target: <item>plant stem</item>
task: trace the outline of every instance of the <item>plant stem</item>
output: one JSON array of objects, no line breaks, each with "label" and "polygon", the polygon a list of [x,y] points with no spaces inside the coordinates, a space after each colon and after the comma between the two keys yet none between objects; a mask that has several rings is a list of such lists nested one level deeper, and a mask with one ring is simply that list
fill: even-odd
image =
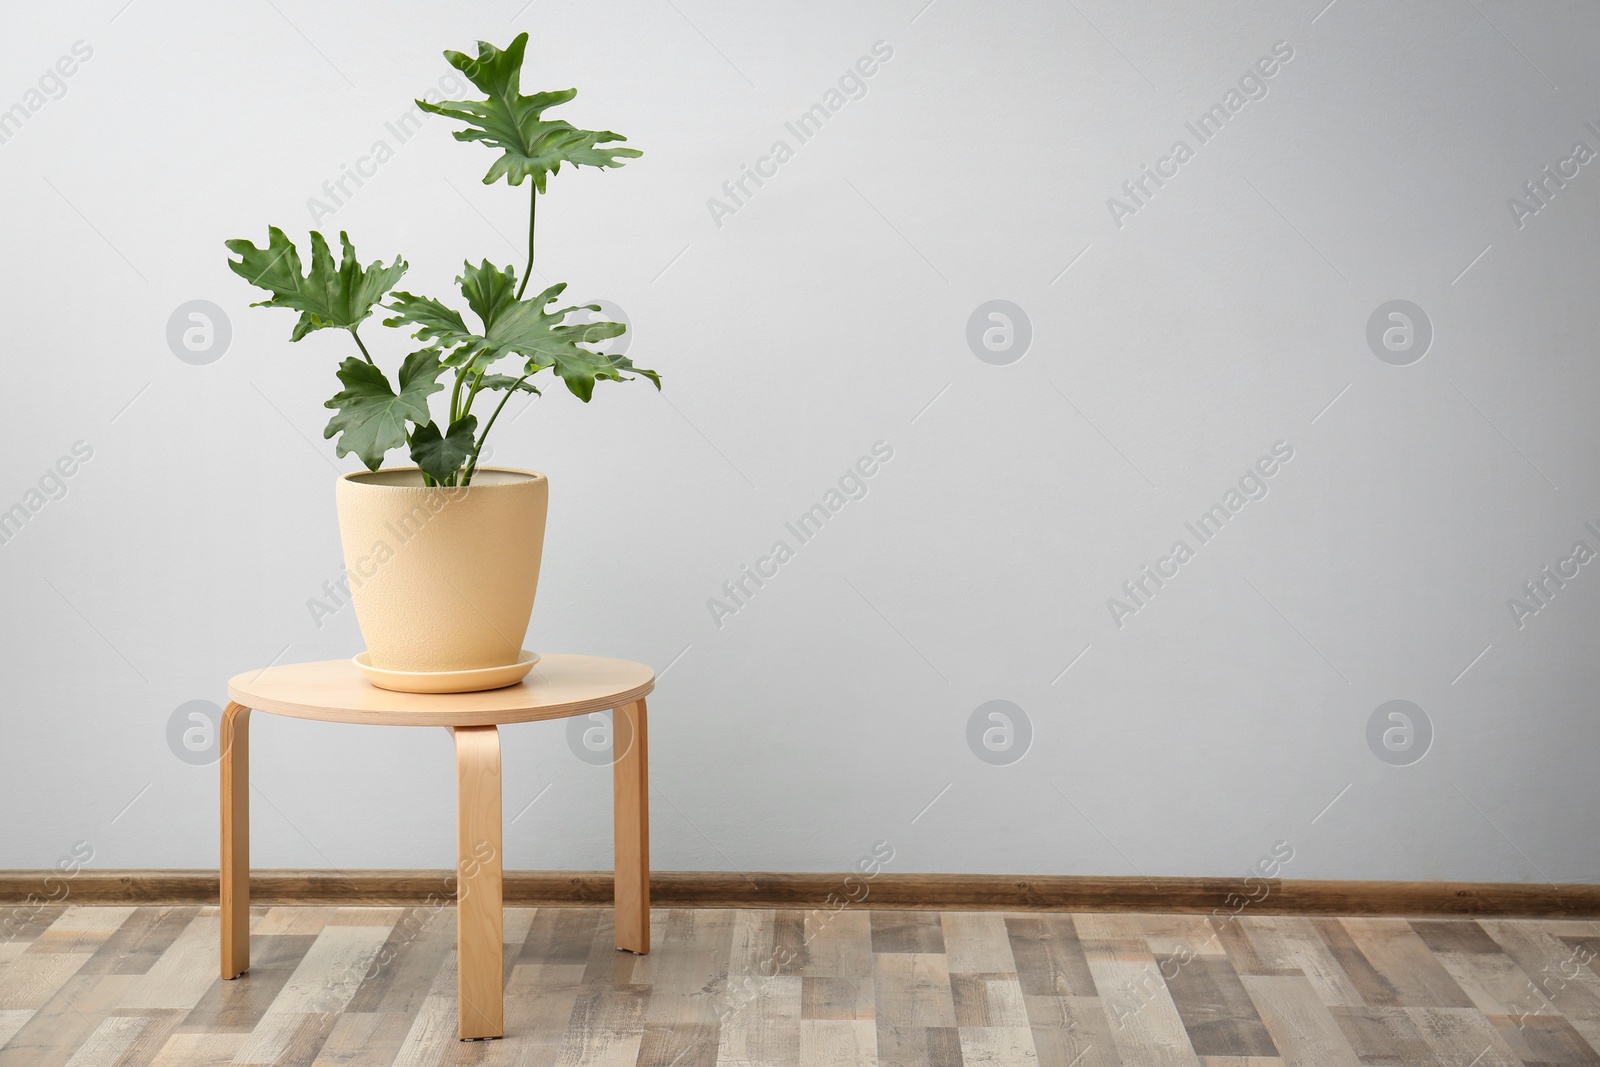
[{"label": "plant stem", "polygon": [[482,380],[488,368],[486,367],[476,374],[470,387],[460,417],[464,417],[471,412],[480,389]]},{"label": "plant stem", "polygon": [[350,326],[349,330],[363,356],[370,365],[376,367],[376,363],[372,358],[360,338],[356,326]]},{"label": "plant stem", "polygon": [[471,370],[470,362],[459,369],[452,389],[450,407],[450,423],[454,422],[470,413],[481,386],[481,382],[488,368],[485,366],[476,372],[464,403],[461,402],[461,390],[467,376]]},{"label": "plant stem", "polygon": [[516,300],[521,300],[526,289],[532,272],[534,257],[534,237],[538,188],[530,182],[530,212],[528,234],[528,259],[525,271],[516,295]]},{"label": "plant stem", "polygon": [[475,450],[465,469],[464,476],[461,481],[460,485],[469,485],[476,468],[477,459],[497,418],[510,398],[517,392],[521,384],[538,371],[530,371],[517,380],[498,404],[479,436]]},{"label": "plant stem", "polygon": [[465,377],[470,367],[470,362],[457,370],[451,394],[449,415],[452,423],[460,417],[459,408],[460,391]]}]

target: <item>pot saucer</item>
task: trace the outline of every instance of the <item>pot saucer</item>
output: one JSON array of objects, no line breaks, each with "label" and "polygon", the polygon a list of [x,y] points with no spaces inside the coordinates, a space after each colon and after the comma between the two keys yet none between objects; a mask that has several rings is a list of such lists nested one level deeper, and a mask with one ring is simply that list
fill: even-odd
[{"label": "pot saucer", "polygon": [[375,667],[369,661],[369,653],[364,651],[353,657],[352,661],[373,686],[397,692],[435,694],[474,692],[495,689],[517,684],[530,672],[540,659],[539,654],[523,649],[514,663],[485,668],[451,671],[401,671]]}]

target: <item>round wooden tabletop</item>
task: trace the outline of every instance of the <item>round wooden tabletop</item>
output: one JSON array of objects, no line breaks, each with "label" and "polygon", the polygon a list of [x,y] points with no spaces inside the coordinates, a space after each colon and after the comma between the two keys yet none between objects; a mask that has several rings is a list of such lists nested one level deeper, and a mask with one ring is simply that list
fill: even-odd
[{"label": "round wooden tabletop", "polygon": [[520,684],[492,690],[452,694],[415,694],[390,691],[373,686],[349,659],[280,665],[236,675],[228,683],[229,699],[249,709],[299,718],[362,724],[435,726],[481,726],[552,719],[615,708],[641,698],[653,690],[655,677],[649,666],[600,656],[544,655],[530,674]]}]

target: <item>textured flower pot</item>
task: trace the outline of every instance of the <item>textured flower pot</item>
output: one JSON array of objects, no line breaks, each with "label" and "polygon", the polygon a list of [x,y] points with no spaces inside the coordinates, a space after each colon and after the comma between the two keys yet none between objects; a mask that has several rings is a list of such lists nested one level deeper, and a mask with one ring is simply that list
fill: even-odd
[{"label": "textured flower pot", "polygon": [[479,468],[468,487],[425,487],[416,468],[349,473],[336,483],[337,511],[352,598],[371,665],[388,670],[441,672],[490,668],[517,662],[529,621],[539,577],[548,503],[548,481],[542,473],[504,468]]}]

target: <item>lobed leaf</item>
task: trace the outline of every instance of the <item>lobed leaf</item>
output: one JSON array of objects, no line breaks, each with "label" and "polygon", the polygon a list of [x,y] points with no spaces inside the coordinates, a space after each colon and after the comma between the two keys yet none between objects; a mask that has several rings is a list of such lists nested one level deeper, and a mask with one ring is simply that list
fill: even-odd
[{"label": "lobed leaf", "polygon": [[454,476],[476,452],[475,436],[477,425],[476,416],[469,414],[451,423],[446,433],[441,434],[436,423],[430,420],[417,426],[411,437],[410,455],[419,468],[438,484],[450,484]]},{"label": "lobed leaf", "polygon": [[477,268],[468,264],[457,281],[484,323],[484,333],[470,333],[459,313],[432,299],[401,292],[388,307],[398,314],[384,322],[388,326],[416,325],[415,337],[431,343],[429,350],[439,352],[445,365],[480,371],[508,355],[521,355],[530,374],[550,367],[583,402],[591,400],[595,380],[626,380],[624,372],[641,374],[660,388],[659,374],[636,366],[627,357],[597,352],[583,346],[622,335],[627,328],[622,324],[608,321],[566,323],[567,316],[577,310],[599,311],[599,305],[570,306],[551,311],[547,309],[567,287],[559,282],[533,298],[519,301],[501,296],[516,281],[512,268],[496,269],[486,262]]},{"label": "lobed leaf", "polygon": [[471,309],[483,323],[486,330],[515,300],[516,280],[514,268],[509,266],[502,270],[495,267],[485,259],[477,268],[468,263],[464,263],[463,272],[456,280]]},{"label": "lobed leaf", "polygon": [[312,331],[329,327],[351,328],[362,322],[405,272],[408,265],[398,256],[386,267],[380,260],[363,269],[346,233],[340,232],[341,262],[336,266],[326,240],[320,232],[311,231],[311,271],[302,277],[302,262],[293,242],[278,227],[269,227],[267,247],[259,248],[246,239],[225,241],[227,249],[241,258],[228,261],[232,271],[271,294],[270,298],[251,306],[287,307],[302,312],[290,338],[296,342]]},{"label": "lobed leaf", "polygon": [[398,313],[394,317],[383,320],[383,325],[392,327],[410,324],[417,327],[412,336],[429,343],[429,350],[442,352],[460,345],[473,336],[466,326],[460,314],[435,299],[400,291],[393,294],[393,301],[385,307]]},{"label": "lobed leaf", "polygon": [[580,130],[563,120],[543,120],[542,112],[575,98],[576,89],[521,94],[520,77],[528,36],[524,31],[504,50],[480,40],[477,60],[457,51],[446,51],[443,56],[487,96],[482,101],[415,101],[423,110],[461,121],[468,127],[453,134],[458,141],[477,141],[503,151],[482,180],[488,185],[503,177],[514,187],[530,176],[537,190],[544,194],[548,175],[558,173],[562,163],[601,168],[622,166],[626,159],[640,157],[643,152],[630,148],[604,146],[627,139],[611,131]]},{"label": "lobed leaf", "polygon": [[444,369],[435,352],[425,349],[408,355],[399,370],[399,392],[394,391],[382,370],[357,357],[346,357],[337,373],[344,388],[323,406],[338,409],[325,428],[325,439],[339,434],[336,450],[340,458],[354,451],[369,470],[378,470],[386,453],[407,443],[406,423],[432,423],[427,397],[445,387],[437,379]]}]

